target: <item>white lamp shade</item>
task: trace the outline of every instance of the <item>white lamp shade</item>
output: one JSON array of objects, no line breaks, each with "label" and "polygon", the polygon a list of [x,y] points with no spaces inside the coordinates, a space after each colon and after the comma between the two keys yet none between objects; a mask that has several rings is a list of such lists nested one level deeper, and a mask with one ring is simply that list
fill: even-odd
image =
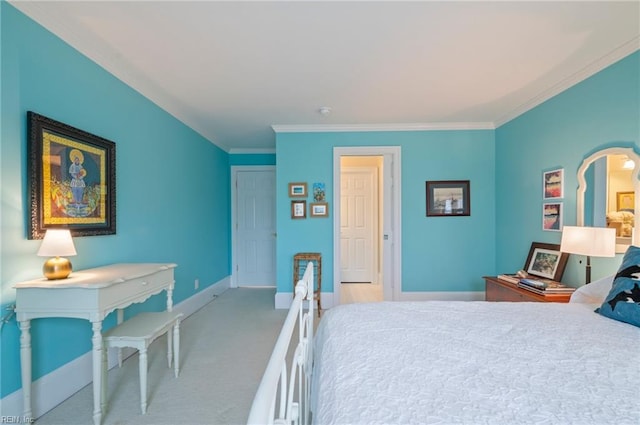
[{"label": "white lamp shade", "polygon": [[72,256],[77,254],[69,229],[48,229],[43,240],[37,255],[45,257]]},{"label": "white lamp shade", "polygon": [[567,253],[581,255],[597,257],[615,257],[616,231],[614,228],[594,227],[568,226],[563,226],[561,244],[560,250]]}]

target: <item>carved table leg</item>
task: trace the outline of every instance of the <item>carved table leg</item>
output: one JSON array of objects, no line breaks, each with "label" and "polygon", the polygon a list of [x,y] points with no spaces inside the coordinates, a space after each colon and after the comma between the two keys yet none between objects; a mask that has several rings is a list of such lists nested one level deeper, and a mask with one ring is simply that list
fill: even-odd
[{"label": "carved table leg", "polygon": [[24,418],[32,418],[31,396],[32,364],[31,344],[30,327],[30,320],[19,321],[21,333],[20,342],[21,372],[23,396],[23,402]]},{"label": "carved table leg", "polygon": [[102,326],[102,321],[92,322],[93,335],[92,339],[93,349],[93,387],[94,409],[93,415],[94,425],[100,425],[102,417],[101,403],[102,385],[102,354],[103,346],[101,330]]}]

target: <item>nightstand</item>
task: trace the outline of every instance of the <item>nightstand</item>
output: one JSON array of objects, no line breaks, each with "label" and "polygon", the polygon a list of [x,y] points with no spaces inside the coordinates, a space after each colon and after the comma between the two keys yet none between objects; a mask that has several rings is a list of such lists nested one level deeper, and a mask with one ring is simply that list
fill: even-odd
[{"label": "nightstand", "polygon": [[486,301],[499,301],[522,302],[554,302],[565,303],[569,302],[571,294],[563,294],[541,295],[535,293],[518,287],[514,284],[504,281],[492,276],[485,276],[486,287],[485,298]]}]

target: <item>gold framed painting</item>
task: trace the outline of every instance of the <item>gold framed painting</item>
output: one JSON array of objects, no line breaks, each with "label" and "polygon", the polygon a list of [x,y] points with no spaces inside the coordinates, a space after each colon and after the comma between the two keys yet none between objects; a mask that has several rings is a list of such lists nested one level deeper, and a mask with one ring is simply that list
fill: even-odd
[{"label": "gold framed painting", "polygon": [[622,211],[624,210],[629,211],[633,211],[635,207],[635,192],[631,191],[625,192],[616,192],[617,211]]}]

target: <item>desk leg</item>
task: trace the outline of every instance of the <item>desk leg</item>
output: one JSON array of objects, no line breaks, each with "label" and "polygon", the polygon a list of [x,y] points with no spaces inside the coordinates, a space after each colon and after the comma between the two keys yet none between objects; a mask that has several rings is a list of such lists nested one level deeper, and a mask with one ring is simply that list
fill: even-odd
[{"label": "desk leg", "polygon": [[174,285],[172,283],[167,289],[167,311],[172,311],[173,304],[173,300],[172,298]]},{"label": "desk leg", "polygon": [[32,418],[31,402],[32,374],[32,360],[31,347],[30,324],[30,320],[26,320],[18,322],[21,331],[20,344],[21,368],[21,372],[23,396],[23,402],[24,418]]},{"label": "desk leg", "polygon": [[93,419],[95,425],[100,425],[102,417],[101,404],[102,400],[102,353],[103,347],[101,331],[102,325],[102,321],[92,322],[93,335],[92,339],[93,349],[93,390],[94,406]]},{"label": "desk leg", "polygon": [[[117,323],[118,325],[122,324],[124,316],[124,310],[122,309],[117,309]],[[123,357],[122,352],[122,348],[117,348],[118,367],[120,368],[122,367]]]}]

